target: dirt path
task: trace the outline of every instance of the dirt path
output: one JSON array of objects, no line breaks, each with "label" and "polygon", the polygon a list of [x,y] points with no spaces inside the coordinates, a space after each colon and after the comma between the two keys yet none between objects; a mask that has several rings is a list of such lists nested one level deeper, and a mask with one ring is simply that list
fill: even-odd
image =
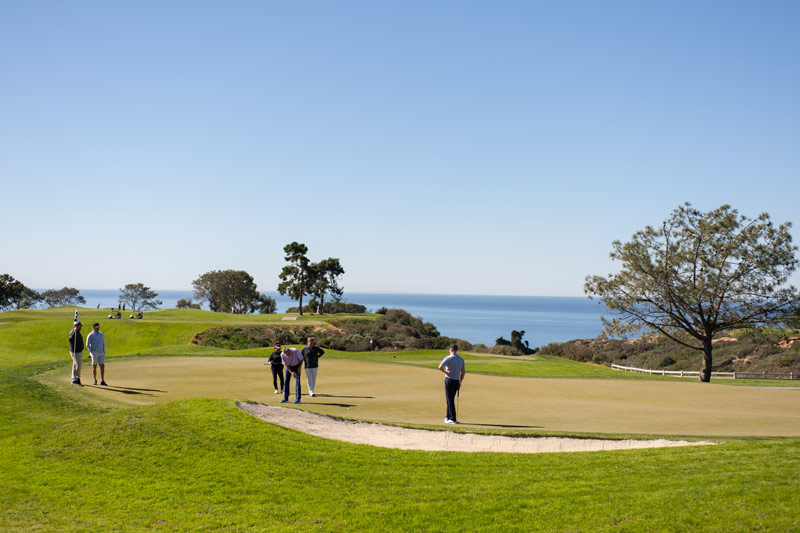
[{"label": "dirt path", "polygon": [[512,437],[413,429],[364,422],[340,420],[296,409],[248,402],[237,402],[237,406],[244,411],[270,423],[297,430],[315,436],[352,443],[410,450],[475,452],[533,453],[601,451],[714,444],[709,442],[670,441],[662,439],[654,440],[611,440],[544,437]]}]

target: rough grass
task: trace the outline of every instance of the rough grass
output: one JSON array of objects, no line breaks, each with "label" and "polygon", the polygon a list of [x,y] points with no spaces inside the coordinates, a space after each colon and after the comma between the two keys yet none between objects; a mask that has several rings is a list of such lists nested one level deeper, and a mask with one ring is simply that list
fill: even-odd
[{"label": "rough grass", "polygon": [[[795,474],[800,447],[797,441],[732,442],[712,449],[700,448],[547,455],[471,454],[401,451],[327,441],[263,423],[241,412],[227,400],[194,400],[112,412],[82,419],[33,434],[0,440],[4,450],[0,483],[0,525],[6,530],[217,530],[221,529],[285,531],[287,527],[302,530],[341,531],[386,530],[459,531],[571,530],[578,531],[795,530],[798,524],[795,506],[800,482]],[[454,498],[459,508],[457,517],[450,518]]]}]

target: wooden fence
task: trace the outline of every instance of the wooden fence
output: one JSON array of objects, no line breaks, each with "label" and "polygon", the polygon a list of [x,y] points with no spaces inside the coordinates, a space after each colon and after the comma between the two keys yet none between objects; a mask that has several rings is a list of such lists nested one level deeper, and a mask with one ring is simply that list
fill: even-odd
[{"label": "wooden fence", "polygon": [[[791,380],[800,379],[800,373],[747,372],[732,371],[734,372],[712,372],[712,378],[743,379],[782,379]],[[623,366],[611,363],[611,368],[617,370],[654,375],[699,378],[700,371],[686,371],[682,370],[678,371],[659,370],[645,369],[640,368]]]}]

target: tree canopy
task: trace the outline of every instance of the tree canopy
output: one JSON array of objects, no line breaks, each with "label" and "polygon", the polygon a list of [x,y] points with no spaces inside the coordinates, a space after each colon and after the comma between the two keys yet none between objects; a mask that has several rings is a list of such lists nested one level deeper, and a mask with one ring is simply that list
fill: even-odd
[{"label": "tree canopy", "polygon": [[192,282],[194,289],[194,296],[199,300],[208,302],[210,310],[216,312],[227,312],[237,314],[244,314],[250,311],[254,302],[258,300],[260,296],[254,278],[245,271],[237,270],[215,270],[203,274],[197,279]]},{"label": "tree canopy", "polygon": [[141,283],[135,283],[133,284],[126,284],[120,291],[119,301],[128,304],[132,311],[140,311],[146,309],[157,309],[163,302],[157,299],[158,294],[146,286]]},{"label": "tree canopy", "polygon": [[800,296],[794,286],[784,286],[798,265],[788,223],[774,226],[766,212],[754,219],[743,216],[726,204],[705,214],[687,203],[673,211],[672,215],[658,228],[648,226],[634,234],[630,242],[614,241],[610,258],[621,263],[621,272],[606,276],[587,276],[584,289],[589,297],[599,297],[613,318],[603,318],[606,334],[623,336],[639,332],[650,332],[662,334],[687,347],[703,352],[700,380],[706,382],[711,380],[713,339],[717,333],[737,328],[779,323],[796,309]]},{"label": "tree canopy", "polygon": [[2,274],[0,277],[0,311],[10,309],[23,309],[32,307],[38,302],[40,298],[38,293],[34,290],[29,288],[9,274]]},{"label": "tree canopy", "polygon": [[47,307],[52,307],[72,305],[85,305],[86,301],[84,297],[80,295],[79,290],[71,287],[65,287],[61,289],[49,289],[40,293],[40,298]]},{"label": "tree canopy", "polygon": [[311,288],[311,292],[315,297],[319,299],[320,309],[324,311],[325,298],[326,294],[330,293],[334,300],[339,301],[343,294],[343,288],[339,284],[339,279],[345,272],[338,258],[328,258],[310,266],[313,273],[313,284]]},{"label": "tree canopy", "polygon": [[284,266],[278,277],[282,280],[277,287],[278,292],[282,295],[287,295],[293,299],[298,300],[299,314],[303,315],[303,297],[310,292],[310,280],[313,279],[314,273],[310,266],[309,260],[306,255],[308,251],[307,245],[295,242],[288,244],[284,247],[285,259],[289,264]]},{"label": "tree canopy", "polygon": [[262,293],[251,303],[251,311],[260,313],[261,314],[274,314],[277,310],[277,303],[275,299],[263,293]]},{"label": "tree canopy", "polygon": [[182,298],[177,300],[176,305],[176,309],[201,309],[201,304],[192,302],[191,299],[186,299]]}]

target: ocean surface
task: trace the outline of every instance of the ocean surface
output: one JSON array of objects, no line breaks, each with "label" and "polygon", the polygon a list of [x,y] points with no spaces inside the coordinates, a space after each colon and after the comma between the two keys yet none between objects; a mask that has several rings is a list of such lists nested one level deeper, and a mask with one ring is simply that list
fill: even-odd
[{"label": "ocean surface", "polygon": [[[383,307],[404,309],[414,315],[434,324],[442,335],[465,339],[474,344],[482,343],[490,347],[500,335],[509,340],[511,330],[525,330],[523,340],[527,340],[531,347],[540,347],[552,342],[560,342],[581,338],[595,338],[602,330],[600,319],[602,309],[598,303],[583,297],[488,296],[484,295],[446,295],[379,293],[345,293],[345,301],[366,306],[368,311],[374,312]],[[88,306],[106,308],[118,305],[119,290],[80,290]],[[179,298],[192,299],[192,291],[156,290],[162,303],[161,308],[175,308]],[[278,312],[283,312],[298,303],[276,293],[266,292],[277,301]]]}]

